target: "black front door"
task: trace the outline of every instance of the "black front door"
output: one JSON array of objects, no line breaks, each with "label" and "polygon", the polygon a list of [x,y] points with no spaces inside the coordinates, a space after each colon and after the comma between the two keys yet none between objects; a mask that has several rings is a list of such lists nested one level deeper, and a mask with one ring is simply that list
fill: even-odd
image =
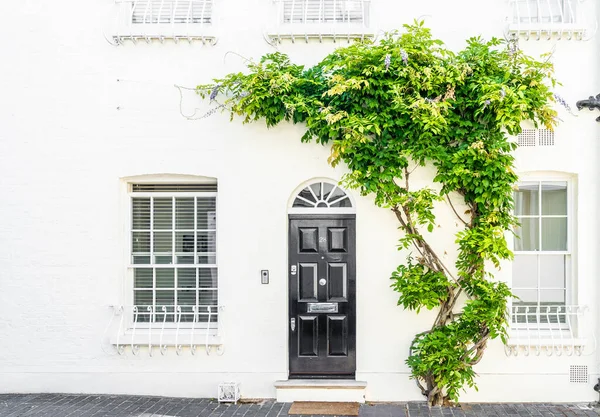
[{"label": "black front door", "polygon": [[355,267],[355,220],[353,215],[321,216],[298,216],[290,215],[289,238],[289,314],[288,322],[290,365],[290,378],[330,378],[353,377],[355,373],[356,353],[356,305],[355,300],[356,290]]}]

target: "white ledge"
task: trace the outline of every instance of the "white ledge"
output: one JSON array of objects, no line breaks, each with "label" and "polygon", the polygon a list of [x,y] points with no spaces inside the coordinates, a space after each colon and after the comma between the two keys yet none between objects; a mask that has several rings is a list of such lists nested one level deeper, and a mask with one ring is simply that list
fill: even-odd
[{"label": "white ledge", "polygon": [[290,380],[280,380],[275,382],[274,386],[278,389],[313,389],[317,388],[326,389],[362,389],[366,388],[367,384],[366,382],[347,379],[292,379]]},{"label": "white ledge", "polygon": [[563,35],[575,34],[581,36],[587,29],[582,25],[577,24],[545,23],[512,23],[508,25],[508,32],[513,34],[530,35],[546,34]]},{"label": "white ledge", "polygon": [[549,338],[533,338],[509,338],[507,341],[507,346],[530,346],[534,347],[536,346],[543,347],[564,346],[568,347],[573,346],[578,346],[578,347],[586,345],[586,339],[571,338],[567,339],[567,338],[562,339],[558,338],[553,339]]},{"label": "white ledge", "polygon": [[160,334],[147,335],[142,328],[140,332],[135,334],[127,333],[119,336],[115,335],[110,338],[110,344],[122,346],[130,345],[147,346],[150,344],[155,347],[161,346],[174,346],[178,345],[185,346],[195,345],[196,346],[209,345],[211,346],[222,345],[222,337],[209,334],[207,339],[206,331],[200,330],[192,335],[188,332],[180,334],[177,338],[174,333],[166,333],[162,335],[162,341]]}]

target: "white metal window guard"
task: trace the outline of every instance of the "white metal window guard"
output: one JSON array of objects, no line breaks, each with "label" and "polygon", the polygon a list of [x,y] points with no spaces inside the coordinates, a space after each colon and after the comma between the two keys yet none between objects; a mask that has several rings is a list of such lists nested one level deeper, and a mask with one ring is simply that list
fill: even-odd
[{"label": "white metal window guard", "polygon": [[326,39],[351,41],[357,39],[374,38],[374,33],[370,21],[370,0],[273,0],[275,13],[273,19],[275,23],[267,32],[265,37],[269,43],[280,43],[287,38],[293,42],[297,39],[302,39],[307,42],[311,39],[317,39],[321,42]]},{"label": "white metal window guard", "polygon": [[[592,25],[582,23],[582,14],[577,4],[587,0],[509,0],[510,14],[507,18],[508,24],[508,32],[514,36],[524,36],[528,41],[533,35],[538,41],[542,38],[551,39],[554,35],[560,40],[564,36],[570,40],[574,38],[580,40],[593,34],[597,29],[597,21]],[[596,26],[595,28],[589,26]]]},{"label": "white metal window guard", "polygon": [[520,352],[526,356],[533,352],[537,357],[543,350],[547,356],[560,356],[564,353],[568,356],[576,355],[580,356],[585,348],[589,345],[591,339],[595,342],[595,336],[584,336],[585,332],[593,328],[586,321],[589,311],[588,306],[560,305],[535,306],[513,305],[510,311],[510,321],[509,338],[505,347],[506,356],[517,356]]},{"label": "white metal window guard", "polygon": [[203,44],[209,44],[213,45],[218,41],[214,27],[214,0],[114,0],[116,9],[110,21],[111,26],[109,30],[105,32],[105,37],[108,42],[116,46],[120,45],[129,40],[135,43],[142,40],[151,43],[154,39],[163,42],[167,40],[172,40],[176,43],[180,40],[186,40],[190,42],[199,41]]},{"label": "white metal window guard", "polygon": [[[184,350],[188,350],[194,356],[199,348],[204,347],[206,354],[211,355],[213,346],[218,355],[225,353],[222,337],[222,323],[221,316],[224,306],[195,305],[191,307],[192,314],[182,312],[181,306],[166,305],[148,306],[121,306],[112,306],[113,312],[107,330],[111,336],[110,341],[119,355],[125,354],[128,348],[133,355],[138,355],[142,347],[147,348],[148,356],[152,356],[156,348],[163,356],[168,353],[169,347],[174,348],[176,354],[181,355]],[[193,316],[191,321],[181,320],[186,317]],[[118,329],[115,330],[115,320],[118,320]],[[174,317],[172,321],[166,318],[170,316]]]}]

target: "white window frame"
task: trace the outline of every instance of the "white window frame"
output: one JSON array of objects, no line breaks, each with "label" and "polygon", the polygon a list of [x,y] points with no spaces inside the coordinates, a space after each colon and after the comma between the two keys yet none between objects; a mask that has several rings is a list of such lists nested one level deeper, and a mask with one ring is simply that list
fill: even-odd
[{"label": "white window frame", "polygon": [[[553,35],[557,35],[560,40],[564,34],[569,40],[574,36],[581,39],[587,28],[581,23],[579,7],[576,5],[581,2],[577,0],[509,0],[510,15],[508,19],[508,32],[518,35],[525,35],[528,40],[532,35],[539,40],[544,35],[550,39]],[[561,22],[550,21],[544,22],[539,20],[545,17],[550,18],[555,17],[557,8],[560,12]],[[532,9],[531,3],[535,3],[535,9],[546,8],[550,10],[550,15],[544,15]]]},{"label": "white window frame", "polygon": [[[317,22],[305,22],[299,23],[285,22],[285,3],[295,2],[301,4],[305,0],[272,0],[274,12],[273,17],[272,27],[267,35],[271,42],[281,42],[282,39],[289,39],[293,42],[296,38],[305,40],[314,39],[321,41],[324,39],[345,39],[349,42],[357,38],[370,38],[374,37],[372,18],[371,4],[374,0],[349,0],[352,1],[360,1],[363,8],[363,17],[362,22],[353,22],[348,20]],[[335,0],[341,4],[348,0]]]},{"label": "white window frame", "polygon": [[[188,333],[191,328],[196,333],[217,335],[220,323],[221,306],[220,301],[219,250],[218,236],[219,224],[219,203],[218,192],[132,192],[133,184],[217,184],[214,180],[205,180],[201,177],[185,176],[150,176],[135,180],[131,180],[126,183],[126,191],[127,219],[125,223],[125,237],[126,271],[123,289],[123,299],[125,300],[123,312],[126,332],[130,336],[133,329],[139,329],[141,334],[146,329],[164,329],[164,333],[168,338],[180,330]],[[157,264],[153,263],[147,264],[133,264],[132,259],[132,224],[133,206],[132,197],[214,197],[216,217],[215,222],[215,243],[216,259],[215,264]],[[213,313],[216,317],[216,322],[204,323],[199,321],[195,323],[189,322],[163,322],[159,319],[162,313],[158,311],[155,323],[134,322],[134,314],[132,309],[134,305],[134,268],[175,268],[179,266],[183,268],[214,267],[217,271],[217,304],[214,309]],[[188,178],[200,178],[195,181]],[[196,254],[196,244],[193,252]],[[176,256],[174,252],[171,256]]]},{"label": "white window frame", "polygon": [[[149,42],[156,40],[163,42],[166,38],[176,42],[180,40],[195,41],[200,41],[204,44],[215,45],[218,39],[215,27],[218,0],[184,0],[203,4],[211,1],[209,22],[205,22],[203,15],[200,22],[180,21],[171,15],[168,23],[164,23],[149,21],[138,22],[133,19],[136,8],[142,8],[148,5],[147,0],[115,0],[117,10],[110,30],[111,36],[104,36],[110,43],[116,46],[128,40],[135,42],[142,40]],[[183,0],[154,0],[162,1],[166,4],[183,2]]]},{"label": "white window frame", "polygon": [[[565,314],[568,314],[567,309],[577,304],[577,299],[575,291],[577,287],[576,282],[577,279],[574,272],[575,256],[573,245],[575,229],[575,189],[576,185],[573,177],[566,175],[533,175],[529,176],[523,176],[519,178],[518,184],[524,183],[535,182],[542,184],[548,182],[565,182],[567,186],[567,246],[565,251],[543,251],[541,238],[542,226],[538,229],[540,250],[536,251],[518,251],[513,248],[514,255],[530,255],[534,256],[561,255],[565,255]],[[510,306],[511,312],[511,318],[510,327],[514,330],[524,330],[529,328],[533,324],[535,331],[544,330],[563,330],[568,331],[572,330],[567,323],[514,323],[512,313],[514,307],[519,307],[511,300]],[[512,288],[519,290],[538,290],[536,309],[537,307],[538,315],[540,309],[539,296],[541,289],[539,282],[540,278],[539,257],[538,264],[537,288],[524,287],[520,288],[514,288],[514,274]],[[539,198],[540,207],[538,215],[519,215],[518,218],[529,218],[562,217],[564,216],[542,215],[541,209],[542,197],[540,193]],[[551,290],[552,288],[543,288]]]}]

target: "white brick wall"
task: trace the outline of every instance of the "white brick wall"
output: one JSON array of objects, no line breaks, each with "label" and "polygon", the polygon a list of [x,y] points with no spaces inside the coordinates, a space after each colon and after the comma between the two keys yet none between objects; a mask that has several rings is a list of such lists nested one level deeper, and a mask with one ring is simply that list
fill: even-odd
[{"label": "white brick wall", "polygon": [[[328,150],[316,144],[300,144],[301,126],[284,126],[269,130],[260,124],[229,123],[225,114],[198,121],[186,121],[179,113],[179,97],[173,83],[192,87],[229,72],[243,70],[243,61],[228,51],[255,59],[272,49],[262,38],[265,25],[261,13],[272,4],[262,0],[221,0],[220,39],[216,47],[183,44],[129,44],[114,49],[104,41],[100,30],[113,3],[109,0],[45,2],[33,0],[6,3],[0,38],[2,57],[0,84],[0,219],[0,392],[62,392],[129,393],[184,396],[215,396],[218,381],[240,380],[244,397],[274,397],[273,381],[287,376],[287,286],[286,279],[287,233],[286,206],[294,188],[312,177],[340,178],[344,170],[327,167]],[[111,313],[108,305],[120,303],[124,274],[124,216],[121,177],[159,173],[213,176],[219,180],[219,275],[226,351],[223,356],[192,355],[116,356],[102,350],[101,339]],[[390,290],[388,276],[402,258],[395,248],[397,234],[393,215],[373,206],[371,199],[357,197],[358,286],[358,342],[357,379],[368,381],[367,400],[408,400],[421,398],[404,363],[411,337],[428,326],[432,317],[426,312],[417,317],[396,307],[396,294]],[[518,150],[517,159],[519,171],[558,170],[576,174],[578,183],[577,266],[579,303],[590,305],[597,331],[598,265],[598,125],[587,110],[575,118],[562,111],[555,147]],[[591,387],[598,374],[599,356],[507,358],[496,341],[478,368],[482,390],[466,394],[467,400],[542,401],[583,401],[597,398]],[[391,29],[420,16],[452,47],[459,47],[469,35],[502,36],[504,0],[452,2],[437,0],[409,2],[373,1],[373,20],[380,29]],[[598,35],[589,42],[521,42],[521,47],[535,54],[556,48],[552,58],[563,86],[558,90],[569,103],[600,92]],[[330,43],[306,45],[300,42],[279,47],[298,62],[315,63],[337,45]],[[587,364],[592,374],[589,385],[568,384],[568,365]],[[191,93],[184,95],[183,108],[185,113],[211,108]],[[271,284],[260,285],[260,269],[270,269]],[[510,266],[499,275],[510,281]]]}]

